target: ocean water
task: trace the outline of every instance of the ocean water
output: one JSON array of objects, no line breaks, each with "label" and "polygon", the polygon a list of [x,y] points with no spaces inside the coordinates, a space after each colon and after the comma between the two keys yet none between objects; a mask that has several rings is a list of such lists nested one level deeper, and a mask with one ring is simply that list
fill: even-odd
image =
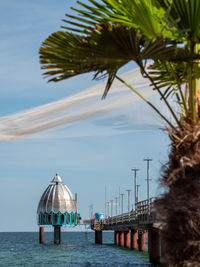
[{"label": "ocean water", "polygon": [[85,232],[61,232],[62,240],[62,245],[53,245],[53,232],[45,232],[44,238],[45,240],[45,244],[38,244],[38,233],[34,232],[0,233],[0,266],[6,267],[9,266],[45,266],[49,267],[53,266],[80,267],[110,267],[149,266],[147,254],[118,247],[113,245],[113,232],[103,232],[103,245],[94,245],[94,233],[87,231]]}]

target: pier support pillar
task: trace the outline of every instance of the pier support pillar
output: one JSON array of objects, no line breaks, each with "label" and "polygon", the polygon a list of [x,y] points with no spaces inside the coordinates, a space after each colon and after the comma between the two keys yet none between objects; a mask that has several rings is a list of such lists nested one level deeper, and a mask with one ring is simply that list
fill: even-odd
[{"label": "pier support pillar", "polygon": [[138,235],[138,250],[141,251],[145,251],[145,232],[139,232]]},{"label": "pier support pillar", "polygon": [[154,265],[156,265],[160,263],[160,233],[159,229],[158,229],[153,228],[148,231],[148,243],[149,261]]},{"label": "pier support pillar", "polygon": [[119,231],[114,231],[114,243],[115,245],[119,245]]},{"label": "pier support pillar", "polygon": [[119,235],[118,246],[121,246],[121,231],[119,231],[118,234]]},{"label": "pier support pillar", "polygon": [[120,244],[119,245],[123,247],[124,247],[124,231],[120,231]]},{"label": "pier support pillar", "polygon": [[58,244],[57,245],[61,243],[61,233],[60,235],[61,226],[59,225],[55,225],[54,228],[54,244]]},{"label": "pier support pillar", "polygon": [[138,234],[136,230],[131,230],[131,249],[136,250],[137,248],[137,244]]},{"label": "pier support pillar", "polygon": [[130,232],[128,231],[124,231],[124,247],[129,248],[130,248]]},{"label": "pier support pillar", "polygon": [[44,227],[40,227],[39,230],[39,243],[42,244],[44,243]]},{"label": "pier support pillar", "polygon": [[95,244],[102,244],[102,231],[95,231]]}]

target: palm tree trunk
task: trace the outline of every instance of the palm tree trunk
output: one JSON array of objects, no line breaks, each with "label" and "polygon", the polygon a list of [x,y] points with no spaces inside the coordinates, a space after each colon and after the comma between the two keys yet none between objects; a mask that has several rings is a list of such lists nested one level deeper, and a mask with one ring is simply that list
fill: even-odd
[{"label": "palm tree trunk", "polygon": [[163,167],[163,174],[160,183],[166,187],[166,191],[156,203],[158,211],[164,223],[163,234],[165,258],[170,266],[192,266],[190,267],[200,266],[200,119],[194,127],[190,121],[184,121],[182,124],[185,128],[178,132],[169,131],[169,136],[171,140],[171,151],[169,157],[169,161],[167,165]]}]

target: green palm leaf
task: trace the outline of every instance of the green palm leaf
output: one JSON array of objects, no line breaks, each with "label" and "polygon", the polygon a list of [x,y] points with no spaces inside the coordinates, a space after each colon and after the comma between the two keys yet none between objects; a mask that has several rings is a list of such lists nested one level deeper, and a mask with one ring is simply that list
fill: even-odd
[{"label": "green palm leaf", "polygon": [[169,59],[173,61],[192,58],[198,58],[195,54],[188,51],[175,45],[170,46],[161,39],[157,39],[156,41],[145,42],[142,36],[136,31],[134,29],[117,26],[105,25],[98,25],[87,37],[67,32],[56,32],[47,38],[40,49],[40,61],[43,67],[41,68],[51,70],[45,73],[46,76],[57,76],[50,79],[50,81],[56,81],[68,78],[81,73],[92,72],[101,73],[105,71],[108,73],[114,73],[122,66],[132,60],[137,62],[140,66],[142,60],[154,59],[152,60],[163,59]]},{"label": "green palm leaf", "polygon": [[[89,28],[91,25],[91,20],[93,24],[97,23],[104,24],[106,23],[119,24],[126,27],[130,27],[141,30],[144,36],[151,39],[159,37],[160,38],[169,38],[175,40],[180,37],[176,27],[172,26],[171,20],[169,26],[166,19],[166,14],[168,10],[164,8],[164,6],[160,5],[159,1],[151,0],[111,0],[102,0],[102,4],[99,3],[99,1],[91,0],[87,0],[91,5],[87,5],[79,1],[77,2],[85,9],[79,9],[71,8],[79,15],[73,18],[76,20],[80,20],[81,21],[83,17],[90,20],[83,25],[79,25],[81,29],[82,27]],[[71,24],[70,20],[66,21]],[[71,17],[71,16],[72,15],[65,15]],[[71,27],[70,30],[73,30]],[[75,31],[77,31],[76,27]]]},{"label": "green palm leaf", "polygon": [[[199,0],[194,1],[180,0],[175,1],[171,0],[158,1],[152,0],[103,0],[99,1],[93,0],[88,0],[88,4],[78,2],[83,9],[72,9],[78,14],[72,15],[66,15],[67,19],[63,20],[68,24],[62,27],[68,32],[61,31],[53,34],[45,40],[40,50],[40,59],[43,69],[48,70],[43,74],[51,79],[48,81],[58,81],[84,73],[89,72],[94,72],[94,79],[108,78],[106,88],[103,97],[105,97],[110,88],[118,70],[124,65],[133,60],[138,64],[144,77],[149,78],[154,89],[157,90],[161,97],[163,99],[178,123],[176,116],[166,100],[172,94],[176,94],[178,101],[182,107],[184,104],[185,113],[187,106],[184,100],[181,84],[190,77],[190,106],[194,117],[195,109],[194,104],[197,92],[196,87],[192,81],[197,78],[198,69],[195,60],[199,60],[200,56],[197,49],[189,45],[197,39],[199,30],[198,26],[200,20],[197,15],[195,9],[199,10]],[[150,59],[154,61],[153,70],[145,71],[145,62]],[[185,63],[187,66],[187,71],[190,63],[189,76],[185,71]],[[184,18],[184,12],[188,13]],[[181,46],[178,44],[184,40]],[[181,24],[182,19],[186,22]]]},{"label": "green palm leaf", "polygon": [[200,1],[198,0],[175,0],[177,1],[169,0],[159,0],[160,5],[165,9],[165,10],[170,9],[169,15],[168,18],[169,22],[174,22],[176,19],[176,27],[178,31],[181,31],[182,35],[185,36],[185,40],[191,41],[194,42],[200,42],[200,15],[199,17],[200,11]]}]

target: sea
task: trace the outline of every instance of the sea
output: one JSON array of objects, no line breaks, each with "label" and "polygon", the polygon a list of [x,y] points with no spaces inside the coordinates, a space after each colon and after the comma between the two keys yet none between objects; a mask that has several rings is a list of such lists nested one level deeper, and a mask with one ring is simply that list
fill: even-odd
[{"label": "sea", "polygon": [[103,232],[103,245],[96,245],[94,242],[94,232],[88,231],[81,232],[61,232],[62,244],[58,245],[54,245],[53,240],[54,237],[53,232],[45,232],[44,237],[45,244],[39,244],[38,239],[38,232],[0,232],[0,266],[4,267],[11,266],[36,266],[41,267],[45,266],[52,267],[62,266],[69,267],[119,267],[146,266],[150,266],[148,260],[148,256],[147,252],[142,252],[134,251],[113,245],[113,232]]}]

